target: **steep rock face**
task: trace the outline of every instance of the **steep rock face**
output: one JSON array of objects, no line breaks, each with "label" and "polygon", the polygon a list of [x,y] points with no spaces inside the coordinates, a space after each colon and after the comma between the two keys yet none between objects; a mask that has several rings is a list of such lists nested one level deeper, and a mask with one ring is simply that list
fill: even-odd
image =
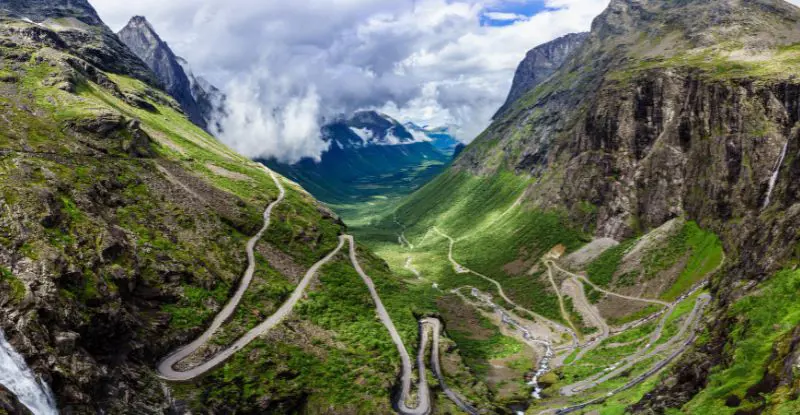
[{"label": "steep rock face", "polygon": [[[712,367],[729,362],[722,354],[731,339],[728,332],[736,322],[724,320],[729,306],[755,286],[797,259],[796,247],[800,218],[800,190],[794,178],[800,171],[800,73],[796,64],[800,51],[800,9],[781,0],[673,1],[613,0],[607,10],[595,20],[589,37],[550,78],[521,97],[494,122],[456,161],[454,169],[488,177],[507,170],[535,179],[525,196],[529,205],[542,210],[560,212],[578,225],[590,220],[596,236],[624,239],[654,228],[675,217],[685,215],[721,236],[728,256],[724,272],[713,285],[718,322],[710,328],[712,341],[687,356],[676,372],[677,386],[663,386],[635,408],[642,411],[682,406],[704,387]],[[769,384],[792,383],[784,372],[776,371]]]},{"label": "steep rock face", "polygon": [[30,412],[25,406],[21,404],[15,396],[9,391],[0,384],[0,413],[26,415],[30,414]]},{"label": "steep rock face", "polygon": [[30,19],[35,22],[40,22],[50,18],[62,18],[73,17],[89,25],[98,26],[103,24],[96,12],[89,4],[87,0],[5,0],[2,8],[18,14],[22,17]]},{"label": "steep rock face", "polygon": [[121,41],[125,44],[151,68],[168,93],[177,100],[183,110],[192,122],[203,128],[207,128],[207,115],[197,101],[193,92],[194,85],[185,72],[180,60],[159,36],[147,20],[141,16],[135,16],[129,22],[118,34]]},{"label": "steep rock face", "polygon": [[6,16],[15,19],[29,19],[39,25],[16,28],[25,36],[31,38],[47,39],[51,47],[66,51],[80,57],[100,69],[131,76],[155,86],[159,83],[147,66],[122,43],[119,39],[100,19],[95,11],[86,0],[5,0],[0,7],[0,16]]},{"label": "steep rock face", "polygon": [[227,103],[227,96],[220,90],[203,77],[194,74],[189,64],[185,59],[178,57],[178,61],[181,65],[189,79],[191,87],[191,93],[203,118],[206,128],[212,131],[218,132],[222,132],[222,126],[220,120],[224,119],[228,114]]},{"label": "steep rock face", "polygon": [[509,95],[505,103],[495,115],[495,119],[500,118],[517,100],[551,76],[560,68],[572,52],[579,48],[588,37],[589,33],[575,33],[566,35],[536,47],[528,52],[526,56],[517,68]]},{"label": "steep rock face", "polygon": [[[775,35],[748,35],[741,40],[759,51],[775,50],[779,31],[784,45],[800,39],[800,13],[792,6],[785,6],[781,14],[765,11],[767,2],[682,2],[683,6],[663,6],[661,2],[615,1],[595,22],[591,37],[557,75],[519,100],[513,109],[491,126],[461,157],[456,166],[484,174],[504,167],[539,177],[556,168],[565,172],[563,180],[542,180],[537,186],[544,208],[588,201],[598,206],[597,236],[623,237],[634,232],[633,220],[650,229],[687,210],[705,218],[714,217],[724,220],[759,213],[766,196],[768,183],[785,143],[794,138],[797,119],[797,81],[755,51],[719,51],[715,45],[687,57],[674,55],[685,47],[705,44],[706,40],[694,32],[694,20],[704,18],[723,22],[705,31],[725,33],[745,27],[768,27]],[[689,19],[685,32],[653,33],[661,21],[676,23]],[[773,204],[781,204],[784,188],[792,184],[779,178]],[[747,62],[758,61],[752,67],[734,61],[740,53],[748,53]],[[762,64],[775,66],[774,72],[761,77]],[[662,55],[652,56],[657,49],[670,50]],[[725,16],[746,19],[745,23]],[[704,169],[710,163],[718,169]]]}]

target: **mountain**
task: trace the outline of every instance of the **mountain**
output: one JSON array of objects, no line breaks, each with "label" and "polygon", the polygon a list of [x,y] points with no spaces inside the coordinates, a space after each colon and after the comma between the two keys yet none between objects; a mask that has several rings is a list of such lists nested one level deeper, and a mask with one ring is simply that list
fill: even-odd
[{"label": "mountain", "polygon": [[386,115],[371,111],[360,111],[347,118],[334,121],[323,126],[321,132],[323,139],[329,143],[329,149],[323,153],[320,160],[305,159],[291,165],[271,160],[264,161],[268,166],[295,180],[324,202],[335,204],[348,204],[366,201],[376,197],[393,196],[406,193],[422,185],[440,172],[449,161],[449,156],[439,150],[432,144],[433,140],[424,135],[414,134],[399,122]]},{"label": "mountain", "polygon": [[171,96],[176,100],[192,122],[203,128],[208,128],[213,121],[219,108],[223,108],[224,95],[215,87],[202,78],[196,78],[189,68],[188,63],[183,59],[175,55],[168,45],[159,36],[144,16],[134,16],[129,22],[118,34],[119,39],[147,64]]},{"label": "mountain", "polygon": [[436,149],[448,155],[453,155],[460,142],[453,136],[448,127],[439,127],[437,128],[423,127],[411,122],[404,124],[404,126],[407,130],[413,133],[421,134],[429,140]]},{"label": "mountain", "polygon": [[[797,269],[800,193],[797,186],[800,113],[800,8],[780,0],[612,0],[581,44],[566,55],[558,69],[505,107],[491,125],[458,156],[451,168],[406,199],[380,223],[363,229],[363,234],[398,273],[409,263],[445,292],[459,288],[471,274],[469,285],[492,294],[496,304],[529,319],[522,307],[570,328],[579,339],[599,339],[602,347],[561,358],[554,352],[543,400],[532,402],[528,414],[567,406],[566,398],[583,405],[564,412],[698,413],[796,413],[798,344],[800,337],[800,310],[793,298],[800,280]],[[475,373],[497,362],[477,352],[463,352]],[[666,302],[667,332],[653,331]],[[456,307],[442,310],[445,322],[464,317]],[[649,315],[651,319],[631,332],[620,328]],[[473,348],[492,347],[491,341],[463,340]],[[399,233],[414,247],[392,245]],[[644,361],[637,358],[656,344],[659,348]],[[480,379],[491,382],[501,373],[490,371]],[[482,326],[465,324],[463,331],[477,331]],[[456,296],[446,302],[461,304]],[[662,336],[654,343],[652,333]]]},{"label": "mountain", "polygon": [[573,33],[561,37],[536,47],[529,51],[517,68],[507,100],[495,115],[494,119],[500,118],[520,98],[553,75],[564,63],[573,51],[581,46],[586,40],[589,35],[588,33]]},{"label": "mountain", "polygon": [[223,130],[220,121],[228,115],[227,100],[227,96],[219,89],[203,77],[194,74],[188,62],[184,59],[178,57],[178,61],[182,67],[188,78],[191,86],[191,94],[196,103],[205,123],[205,127],[218,132]]},{"label": "mountain", "polygon": [[[38,24],[19,28],[25,31],[27,36],[49,38],[44,40],[52,46],[80,56],[87,62],[100,69],[118,73],[122,72],[154,86],[158,82],[146,65],[129,50],[100,19],[96,12],[86,0],[4,0],[0,6],[0,15],[8,16],[17,19],[24,19]],[[54,30],[59,36],[49,36]]]},{"label": "mountain", "polygon": [[[417,289],[396,278],[370,250],[354,244],[351,249],[370,278],[367,288],[347,256],[336,253],[346,229],[338,217],[293,182],[232,151],[189,120],[173,97],[162,90],[152,71],[105,26],[88,3],[81,0],[0,2],[0,181],[0,385],[0,412],[25,413],[23,405],[40,413],[96,414],[231,413],[391,413],[391,390],[402,362],[389,331],[376,317],[376,306],[368,288],[378,291],[393,320],[392,334],[414,344],[418,335],[417,315],[433,315],[433,306]],[[199,337],[204,347],[182,365],[196,366],[267,320],[284,304],[296,305],[289,312],[281,311],[280,323],[237,350],[224,364],[182,383],[167,381],[157,366],[166,357]],[[201,336],[228,302],[236,306],[211,336]],[[410,140],[399,129],[379,140]],[[445,352],[448,359],[457,359],[457,353]],[[455,360],[451,368],[466,369]]]}]

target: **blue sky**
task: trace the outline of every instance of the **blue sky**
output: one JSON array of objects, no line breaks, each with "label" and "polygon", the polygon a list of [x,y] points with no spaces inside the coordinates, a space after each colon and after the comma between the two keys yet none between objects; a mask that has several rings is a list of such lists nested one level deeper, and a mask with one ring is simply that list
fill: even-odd
[{"label": "blue sky", "polygon": [[543,0],[520,0],[516,1],[506,1],[496,5],[488,7],[484,10],[481,16],[481,25],[486,26],[500,27],[510,25],[520,20],[524,20],[541,12],[547,10],[547,8]]}]

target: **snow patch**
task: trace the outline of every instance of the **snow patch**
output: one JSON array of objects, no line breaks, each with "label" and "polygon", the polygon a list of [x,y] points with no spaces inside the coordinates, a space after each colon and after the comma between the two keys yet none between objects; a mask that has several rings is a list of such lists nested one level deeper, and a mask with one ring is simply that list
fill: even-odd
[{"label": "snow patch", "polygon": [[364,128],[358,128],[350,127],[350,130],[359,137],[362,141],[364,145],[368,144],[374,139],[374,135],[372,131],[368,129]]},{"label": "snow patch", "polygon": [[42,27],[44,27],[44,25],[40,23],[35,22],[29,18],[25,17],[24,17],[20,20],[22,20],[28,23],[36,25]]},{"label": "snow patch", "polygon": [[406,128],[412,136],[413,138],[413,143],[428,142],[432,142],[433,140],[424,132],[414,129],[410,129]]}]

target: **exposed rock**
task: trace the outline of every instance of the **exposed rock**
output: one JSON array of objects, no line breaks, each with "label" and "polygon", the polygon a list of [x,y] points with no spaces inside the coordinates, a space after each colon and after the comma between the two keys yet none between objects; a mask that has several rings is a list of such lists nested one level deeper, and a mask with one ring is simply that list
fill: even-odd
[{"label": "exposed rock", "polygon": [[[800,41],[800,9],[782,0],[726,1],[695,0],[668,2],[653,0],[612,0],[609,8],[594,21],[591,33],[553,75],[516,101],[456,161],[453,168],[485,177],[507,169],[535,179],[525,194],[525,203],[540,210],[568,212],[570,222],[585,225],[585,206],[591,205],[595,236],[621,240],[648,232],[675,218],[686,217],[720,236],[727,256],[726,267],[712,285],[717,316],[725,316],[731,303],[775,272],[794,263],[800,217],[800,184],[794,179],[800,172],[800,82],[794,61]],[[703,388],[714,365],[725,365],[723,349],[732,347],[726,334],[734,323],[719,317],[711,326],[711,342],[683,357],[672,373],[678,382],[660,386],[632,410],[662,414],[665,408],[679,408]],[[775,370],[753,388],[750,399],[770,393],[791,378],[788,372]],[[778,175],[774,188],[769,182],[774,173]]]},{"label": "exposed rock", "polygon": [[77,341],[80,336],[78,333],[70,332],[62,332],[55,335],[55,342],[60,354],[63,355],[68,355],[74,353],[76,346]]},{"label": "exposed rock", "polygon": [[[43,26],[32,25],[23,29],[22,36],[33,37],[39,42],[46,41],[56,49],[69,51],[101,69],[132,76],[157,86],[156,78],[146,65],[128,49],[100,19],[90,4],[85,0],[9,0],[3,2],[3,7],[0,11],[0,18],[4,17],[16,19],[29,19],[36,23],[44,23]],[[57,30],[48,28],[48,23],[57,19],[74,19],[75,25],[59,25]]]},{"label": "exposed rock", "polygon": [[175,55],[169,46],[159,36],[144,16],[135,16],[129,22],[118,34],[119,38],[124,43],[151,68],[170,95],[176,99],[180,106],[192,122],[203,128],[208,128],[213,121],[224,104],[224,95],[215,87],[203,79],[195,77],[191,72],[187,73],[188,64],[182,59]]},{"label": "exposed rock", "polygon": [[501,118],[517,100],[543,82],[559,69],[573,52],[580,47],[589,35],[589,33],[573,33],[561,37],[536,47],[528,52],[525,58],[519,65],[516,71],[510,92],[505,103],[492,118],[496,119]]},{"label": "exposed rock", "polygon": [[32,415],[30,411],[23,405],[21,404],[13,394],[1,385],[0,386],[0,413],[5,413],[15,415]]},{"label": "exposed rock", "polygon": [[114,112],[100,112],[100,113],[87,117],[74,120],[68,122],[68,126],[80,132],[95,134],[102,137],[107,137],[110,133],[115,132],[125,125],[125,117],[118,113]]}]

